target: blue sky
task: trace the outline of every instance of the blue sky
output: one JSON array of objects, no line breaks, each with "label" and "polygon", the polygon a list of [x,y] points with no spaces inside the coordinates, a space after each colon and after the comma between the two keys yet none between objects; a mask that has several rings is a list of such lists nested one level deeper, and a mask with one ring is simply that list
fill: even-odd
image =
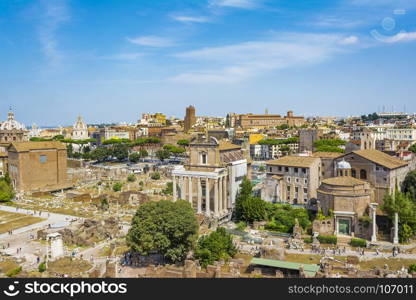
[{"label": "blue sky", "polygon": [[18,119],[26,124],[55,125],[73,123],[79,113],[89,122],[137,121],[142,112],[161,112],[183,118],[186,105],[195,104],[199,115],[224,115],[228,112],[244,113],[249,112],[262,113],[267,107],[271,113],[284,113],[290,109],[305,115],[356,115],[380,110],[383,106],[387,109],[416,111],[416,0],[314,0],[304,1],[282,0],[135,0],[0,0],[0,119],[6,119],[8,107],[12,106]]}]

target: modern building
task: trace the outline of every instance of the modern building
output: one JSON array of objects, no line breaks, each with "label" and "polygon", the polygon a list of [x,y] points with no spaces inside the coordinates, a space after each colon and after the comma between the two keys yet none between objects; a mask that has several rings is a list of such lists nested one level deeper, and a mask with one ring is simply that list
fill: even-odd
[{"label": "modern building", "polygon": [[272,202],[279,202],[292,204],[307,205],[309,201],[316,198],[317,194],[316,192],[320,183],[321,162],[320,158],[307,156],[286,156],[276,160],[268,161],[266,164],[266,176],[265,185],[262,191],[262,199]]},{"label": "modern building", "polygon": [[14,142],[8,148],[8,168],[13,186],[17,191],[27,192],[42,191],[55,191],[67,188],[71,186],[67,179],[67,150],[65,145],[59,142]]},{"label": "modern building", "polygon": [[212,220],[218,222],[222,222],[230,219],[235,205],[235,199],[242,181],[247,174],[247,161],[244,157],[240,146],[235,145],[225,141],[220,142],[216,139],[212,137],[208,140],[204,139],[192,142],[189,147],[190,158],[188,163],[184,166],[178,166],[172,171],[173,183],[173,200],[181,199],[189,201],[196,210],[198,214],[203,214]]}]

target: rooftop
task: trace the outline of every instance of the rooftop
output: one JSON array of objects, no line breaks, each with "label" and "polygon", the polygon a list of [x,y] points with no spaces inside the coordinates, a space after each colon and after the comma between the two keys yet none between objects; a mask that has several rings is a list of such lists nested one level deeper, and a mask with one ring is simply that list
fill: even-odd
[{"label": "rooftop", "polygon": [[276,260],[258,258],[254,258],[251,260],[251,264],[263,266],[279,268],[293,270],[298,270],[302,267],[307,275],[314,277],[319,270],[320,269],[319,265],[313,264],[305,264],[292,262]]},{"label": "rooftop", "polygon": [[226,141],[220,141],[219,144],[219,149],[220,151],[231,150],[240,150],[241,148],[241,146],[236,145]]},{"label": "rooftop", "polygon": [[309,167],[314,163],[320,160],[316,157],[304,156],[286,156],[275,160],[269,161],[268,160],[267,165],[285,166],[298,167]]},{"label": "rooftop", "polygon": [[364,158],[373,162],[389,169],[394,169],[406,166],[407,164],[408,163],[402,161],[399,159],[377,150],[371,149],[368,149],[364,150],[359,150],[352,152]]},{"label": "rooftop", "polygon": [[341,176],[339,177],[335,177],[322,180],[323,185],[324,184],[342,186],[354,186],[366,184],[366,182],[362,180],[357,179],[353,177],[347,176]]},{"label": "rooftop", "polygon": [[34,150],[56,149],[61,150],[66,150],[66,148],[65,144],[55,141],[48,141],[44,142],[15,142],[10,145],[9,148],[14,148],[18,152],[24,152]]},{"label": "rooftop", "polygon": [[337,158],[343,155],[342,153],[334,152],[316,152],[312,154],[313,157],[326,158]]}]

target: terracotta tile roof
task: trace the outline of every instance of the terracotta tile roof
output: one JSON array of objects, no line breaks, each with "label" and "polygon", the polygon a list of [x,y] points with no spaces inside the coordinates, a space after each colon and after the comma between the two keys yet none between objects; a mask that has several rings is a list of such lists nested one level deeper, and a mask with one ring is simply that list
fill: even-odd
[{"label": "terracotta tile roof", "polygon": [[357,179],[353,177],[347,176],[342,176],[338,177],[335,177],[322,180],[322,183],[325,184],[331,185],[348,186],[354,186],[366,184],[366,182],[362,180]]},{"label": "terracotta tile roof", "polygon": [[377,150],[372,149],[369,149],[365,150],[360,150],[354,151],[352,152],[364,158],[373,162],[389,169],[394,169],[406,166],[408,163]]},{"label": "terracotta tile roof", "polygon": [[231,150],[237,150],[241,149],[241,146],[236,145],[226,141],[220,141],[219,144],[219,149],[220,151]]},{"label": "terracotta tile roof", "polygon": [[342,153],[332,152],[316,152],[312,154],[313,157],[326,158],[337,158],[343,155]]},{"label": "terracotta tile roof", "polygon": [[286,156],[275,160],[269,161],[265,164],[270,165],[282,166],[301,167],[309,167],[314,163],[320,160],[316,157],[304,156]]},{"label": "terracotta tile roof", "polygon": [[66,146],[62,143],[55,141],[49,141],[45,142],[16,142],[12,143],[9,147],[9,149],[12,148],[16,149],[17,152],[24,152],[34,150],[56,149],[61,150],[66,150]]}]

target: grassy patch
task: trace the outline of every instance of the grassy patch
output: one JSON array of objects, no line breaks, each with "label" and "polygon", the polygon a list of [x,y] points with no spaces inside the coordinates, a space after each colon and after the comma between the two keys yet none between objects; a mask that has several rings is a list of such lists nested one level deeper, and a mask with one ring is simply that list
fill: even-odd
[{"label": "grassy patch", "polygon": [[376,258],[367,261],[363,261],[359,263],[359,265],[360,269],[365,270],[370,270],[376,268],[383,268],[386,263],[388,265],[390,270],[399,270],[403,267],[408,268],[411,264],[415,264],[416,263],[416,259],[391,258]]},{"label": "grassy patch", "polygon": [[40,222],[44,220],[43,218],[35,217],[23,214],[17,213],[8,212],[0,211],[0,234],[23,227],[27,226]]},{"label": "grassy patch", "polygon": [[91,269],[92,265],[87,261],[79,259],[72,259],[68,257],[63,257],[65,258],[62,258],[52,262],[48,262],[48,263],[47,271],[49,272],[61,274],[67,274],[71,277],[72,276],[76,276]]},{"label": "grassy patch", "polygon": [[4,273],[5,274],[19,267],[19,265],[14,261],[9,259],[5,259],[5,260],[0,262],[0,273]]}]

